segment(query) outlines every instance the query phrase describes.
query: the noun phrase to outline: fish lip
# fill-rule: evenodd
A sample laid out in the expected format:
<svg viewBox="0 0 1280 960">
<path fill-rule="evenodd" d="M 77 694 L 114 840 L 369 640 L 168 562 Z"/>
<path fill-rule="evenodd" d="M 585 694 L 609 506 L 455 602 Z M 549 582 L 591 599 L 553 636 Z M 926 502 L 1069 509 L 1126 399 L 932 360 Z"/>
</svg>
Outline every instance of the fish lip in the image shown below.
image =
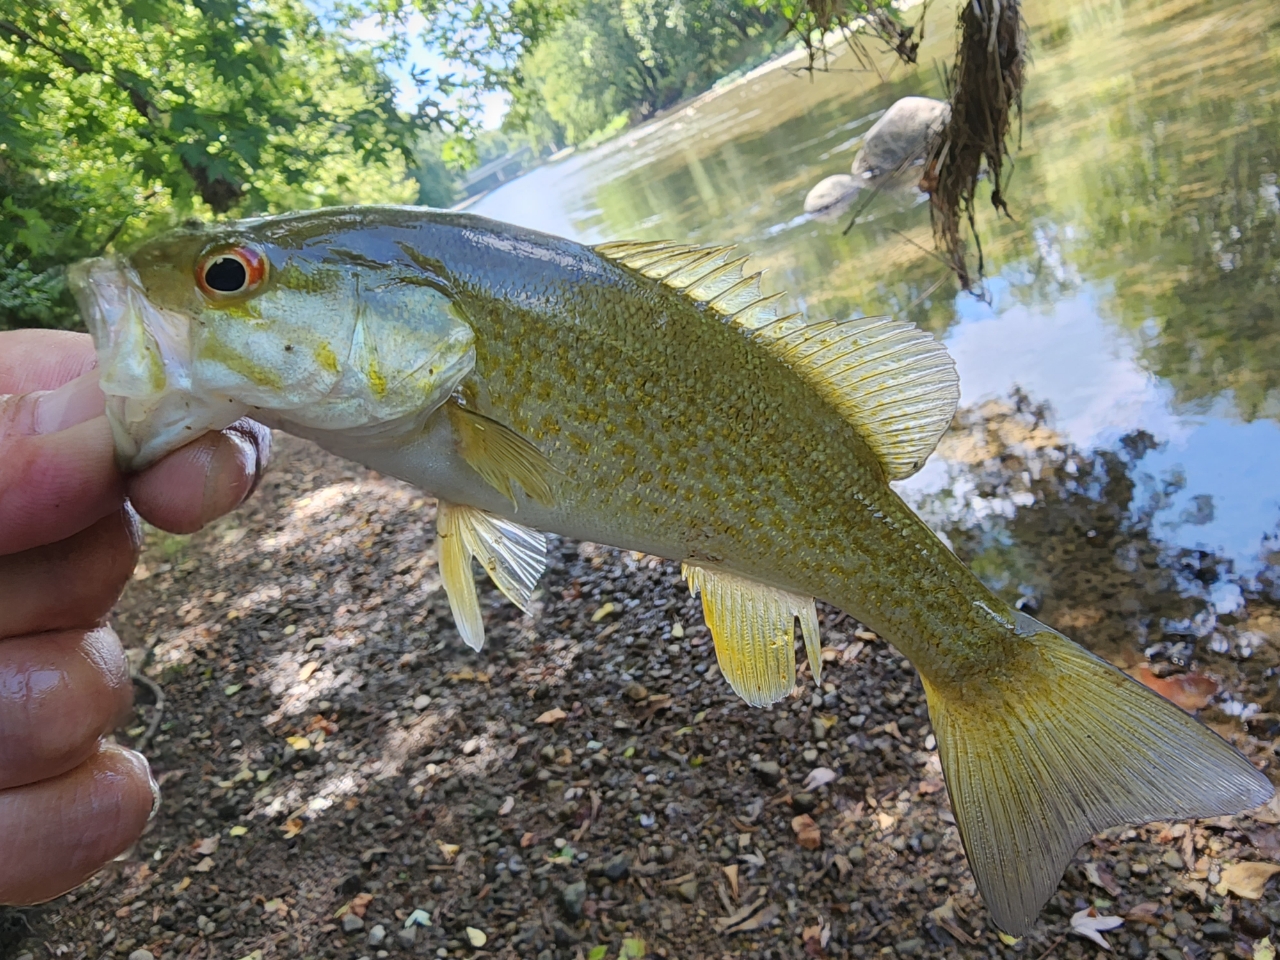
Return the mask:
<svg viewBox="0 0 1280 960">
<path fill-rule="evenodd" d="M 222 429 L 241 417 L 248 407 L 225 397 L 206 399 L 193 394 L 191 382 L 190 318 L 152 304 L 135 270 L 124 257 L 106 256 L 77 262 L 68 269 L 67 280 L 97 350 L 102 390 L 106 396 L 106 414 L 114 435 L 117 463 L 124 472 L 137 472 L 208 431 Z"/>
</svg>

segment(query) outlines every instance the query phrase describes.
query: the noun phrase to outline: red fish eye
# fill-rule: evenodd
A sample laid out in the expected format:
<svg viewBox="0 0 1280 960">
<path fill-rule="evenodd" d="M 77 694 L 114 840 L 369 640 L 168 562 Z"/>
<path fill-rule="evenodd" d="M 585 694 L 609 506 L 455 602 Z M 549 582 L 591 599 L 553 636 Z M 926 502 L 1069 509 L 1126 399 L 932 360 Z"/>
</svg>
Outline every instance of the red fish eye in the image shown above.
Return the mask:
<svg viewBox="0 0 1280 960">
<path fill-rule="evenodd" d="M 196 281 L 201 290 L 208 296 L 215 299 L 246 294 L 258 288 L 266 278 L 267 260 L 260 250 L 247 246 L 237 246 L 214 251 L 201 258 L 196 269 Z"/>
</svg>

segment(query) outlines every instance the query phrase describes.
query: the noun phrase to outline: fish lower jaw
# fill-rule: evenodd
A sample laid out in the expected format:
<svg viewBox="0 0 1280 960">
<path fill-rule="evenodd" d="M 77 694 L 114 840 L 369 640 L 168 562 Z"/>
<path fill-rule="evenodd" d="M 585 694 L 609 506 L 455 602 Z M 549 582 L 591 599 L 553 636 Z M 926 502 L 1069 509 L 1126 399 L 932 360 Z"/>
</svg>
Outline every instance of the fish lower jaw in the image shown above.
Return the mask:
<svg viewBox="0 0 1280 960">
<path fill-rule="evenodd" d="M 187 394 L 172 393 L 152 398 L 108 396 L 106 407 L 107 416 L 112 429 L 118 465 L 127 473 L 140 471 L 209 431 L 221 430 L 243 417 L 249 409 L 246 405 L 232 399 L 199 400 Z"/>
</svg>

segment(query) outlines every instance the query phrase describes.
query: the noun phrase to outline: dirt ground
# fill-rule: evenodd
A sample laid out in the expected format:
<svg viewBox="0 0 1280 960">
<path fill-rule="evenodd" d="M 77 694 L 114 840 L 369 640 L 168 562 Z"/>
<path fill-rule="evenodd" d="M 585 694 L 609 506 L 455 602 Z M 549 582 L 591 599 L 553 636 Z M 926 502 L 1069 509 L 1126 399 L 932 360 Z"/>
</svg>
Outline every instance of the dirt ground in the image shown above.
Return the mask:
<svg viewBox="0 0 1280 960">
<path fill-rule="evenodd" d="M 1070 930 L 1069 917 L 1088 906 L 1125 921 L 1104 934 L 1116 955 L 1167 960 L 1266 960 L 1280 917 L 1277 878 L 1251 892 L 1232 863 L 1280 860 L 1280 807 L 1238 818 L 1115 830 L 1083 847 L 1032 934 L 1011 946 L 998 939 L 975 892 L 948 806 L 921 688 L 908 663 L 887 644 L 838 612 L 824 609 L 824 684 L 816 690 L 805 666 L 796 695 L 767 711 L 744 706 L 718 675 L 711 639 L 674 563 L 555 538 L 534 616 L 521 615 L 484 581 L 488 647 L 474 655 L 457 638 L 435 564 L 432 502 L 415 491 L 282 436 L 273 468 L 249 506 L 190 539 L 155 534 L 114 620 L 142 674 L 136 723 L 118 736 L 145 749 L 161 783 L 164 803 L 142 842 L 80 891 L 38 909 L 0 911 L 0 957 L 264 958 L 299 957 L 761 958 L 850 957 L 1076 958 L 1110 954 Z M 1209 718 L 1277 778 L 1276 746 L 1222 714 Z"/>
</svg>

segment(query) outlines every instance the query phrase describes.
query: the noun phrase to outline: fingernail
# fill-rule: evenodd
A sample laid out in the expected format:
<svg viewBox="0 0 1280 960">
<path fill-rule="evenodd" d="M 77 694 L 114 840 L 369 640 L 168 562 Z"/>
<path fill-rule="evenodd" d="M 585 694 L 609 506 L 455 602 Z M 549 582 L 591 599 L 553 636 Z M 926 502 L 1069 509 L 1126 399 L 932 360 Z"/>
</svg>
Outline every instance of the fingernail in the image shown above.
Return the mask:
<svg viewBox="0 0 1280 960">
<path fill-rule="evenodd" d="M 30 395 L 33 404 L 32 423 L 35 434 L 49 434 L 63 430 L 101 415 L 105 406 L 105 398 L 99 385 L 99 371 L 95 369 L 50 391 L 41 391 Z"/>
</svg>

